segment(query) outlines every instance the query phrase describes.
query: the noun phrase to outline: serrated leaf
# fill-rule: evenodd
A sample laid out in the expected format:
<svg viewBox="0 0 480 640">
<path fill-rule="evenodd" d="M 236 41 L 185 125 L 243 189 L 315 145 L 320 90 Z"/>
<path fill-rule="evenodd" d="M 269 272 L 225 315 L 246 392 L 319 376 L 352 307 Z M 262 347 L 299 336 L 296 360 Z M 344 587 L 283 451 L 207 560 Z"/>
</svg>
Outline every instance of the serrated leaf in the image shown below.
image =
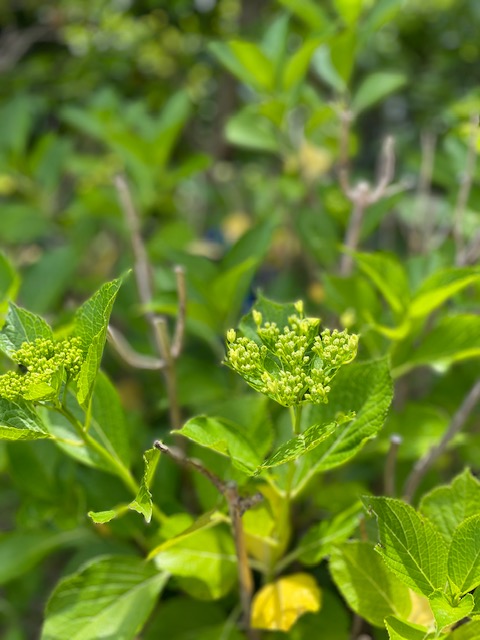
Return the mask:
<svg viewBox="0 0 480 640">
<path fill-rule="evenodd" d="M 0 333 L 0 348 L 7 356 L 11 356 L 14 352 L 18 350 L 24 342 L 32 342 L 39 338 L 53 339 L 53 333 L 47 322 L 43 318 L 20 307 L 13 303 L 10 303 L 5 323 Z"/>
<path fill-rule="evenodd" d="M 312 575 L 304 573 L 298 573 L 283 577 L 261 588 L 255 595 L 252 602 L 251 628 L 271 630 L 289 631 L 302 614 L 319 611 L 321 607 L 321 591 Z"/>
<path fill-rule="evenodd" d="M 410 297 L 408 280 L 406 272 L 403 266 L 394 255 L 378 253 L 372 254 L 356 252 L 353 254 L 360 268 L 369 278 L 383 296 L 395 314 L 401 314 L 406 310 Z"/>
<path fill-rule="evenodd" d="M 107 330 L 111 312 L 116 296 L 123 280 L 117 279 L 103 285 L 98 291 L 76 311 L 74 326 L 75 334 L 82 340 L 82 349 L 86 356 L 77 381 L 77 397 L 81 406 L 87 406 L 90 399 L 94 384 L 101 360 L 105 343 Z"/>
<path fill-rule="evenodd" d="M 260 466 L 255 473 L 260 473 L 263 469 L 275 467 L 297 459 L 316 448 L 322 442 L 332 434 L 340 425 L 353 419 L 353 415 L 349 415 L 343 420 L 326 424 L 315 424 L 308 428 L 305 432 L 294 437 L 278 447 Z"/>
<path fill-rule="evenodd" d="M 379 627 L 383 627 L 385 616 L 394 615 L 407 618 L 411 610 L 411 601 L 409 591 L 386 566 L 369 542 L 355 541 L 343 544 L 333 549 L 329 564 L 329 569 L 335 583 L 350 607 L 358 614 L 373 625 Z"/>
<path fill-rule="evenodd" d="M 222 455 L 229 457 L 235 467 L 246 473 L 252 474 L 261 462 L 261 460 L 253 445 L 241 431 L 240 427 L 229 421 L 205 416 L 198 416 L 186 422 L 182 428 L 174 432 L 180 434 L 202 446 L 209 448 Z"/>
<path fill-rule="evenodd" d="M 158 596 L 168 579 L 168 574 L 161 573 L 152 565 L 139 558 L 124 556 L 112 556 L 94 560 L 81 568 L 77 573 L 60 581 L 53 593 L 46 607 L 46 618 L 40 640 L 97 640 L 111 638 L 118 640 L 133 640 L 141 630 L 156 602 Z"/>
<path fill-rule="evenodd" d="M 377 549 L 390 569 L 408 586 L 418 593 L 428 596 L 436 590 L 444 588 L 447 577 L 447 545 L 440 534 L 429 521 L 416 512 L 414 508 L 400 500 L 377 497 L 366 497 L 364 503 L 368 509 L 377 515 L 380 540 L 380 544 Z"/>
<path fill-rule="evenodd" d="M 424 317 L 433 311 L 451 297 L 465 288 L 480 280 L 480 270 L 477 268 L 454 268 L 444 269 L 436 272 L 426 279 L 415 293 L 412 298 L 409 310 L 409 314 L 411 318 Z"/>
<path fill-rule="evenodd" d="M 160 456 L 160 450 L 153 448 L 146 451 L 143 456 L 144 464 L 144 472 L 139 490 L 135 500 L 128 505 L 128 508 L 137 512 L 144 516 L 146 522 L 150 523 L 152 515 L 153 509 L 152 495 L 150 491 L 150 488 Z"/>
<path fill-rule="evenodd" d="M 425 640 L 430 637 L 428 629 L 422 626 L 411 623 L 394 616 L 388 616 L 385 620 L 385 625 L 389 635 L 389 640 Z"/>
<path fill-rule="evenodd" d="M 244 316 L 241 320 L 239 327 L 243 334 L 250 339 L 258 342 L 259 338 L 257 332 L 257 327 L 253 317 L 253 311 L 260 312 L 265 320 L 268 319 L 269 322 L 274 323 L 280 328 L 288 326 L 288 317 L 297 314 L 296 308 L 294 303 L 286 303 L 284 304 L 275 302 L 265 297 L 261 294 L 258 294 L 257 300 L 249 313 Z"/>
<path fill-rule="evenodd" d="M 362 504 L 358 502 L 349 508 L 339 513 L 331 520 L 325 520 L 312 526 L 302 538 L 296 550 L 299 559 L 303 564 L 310 565 L 314 565 L 318 563 L 326 556 L 331 553 L 332 548 L 346 541 L 358 525 L 362 511 Z"/>
<path fill-rule="evenodd" d="M 430 605 L 438 628 L 440 630 L 447 626 L 451 625 L 469 615 L 474 606 L 474 600 L 471 594 L 465 595 L 454 607 L 443 591 L 439 590 L 434 592 L 429 598 Z"/>
<path fill-rule="evenodd" d="M 51 437 L 48 430 L 40 417 L 31 405 L 20 399 L 16 400 L 8 400 L 4 398 L 0 398 L 0 439 L 9 440 L 32 440 Z"/>
<path fill-rule="evenodd" d="M 384 359 L 370 362 L 353 363 L 340 369 L 332 383 L 328 404 L 310 408 L 308 419 L 312 422 L 326 423 L 330 420 L 334 420 L 337 414 L 347 411 L 354 411 L 356 415 L 352 421 L 340 427 L 314 450 L 301 458 L 295 472 L 292 485 L 295 493 L 299 493 L 314 474 L 334 468 L 345 463 L 360 451 L 368 439 L 374 437 L 382 426 L 393 396 L 393 390 L 388 361 Z"/>
<path fill-rule="evenodd" d="M 480 515 L 476 515 L 468 518 L 457 527 L 453 534 L 448 556 L 448 577 L 458 589 L 460 594 L 464 594 L 480 585 Z"/>
<path fill-rule="evenodd" d="M 362 83 L 354 95 L 352 101 L 352 108 L 354 112 L 359 113 L 369 108 L 382 100 L 389 95 L 395 92 L 406 84 L 407 78 L 405 74 L 393 71 L 386 72 L 380 71 L 368 75 Z"/>
<path fill-rule="evenodd" d="M 420 502 L 419 509 L 437 527 L 448 543 L 450 543 L 455 530 L 464 520 L 472 516 L 480 514 L 480 483 L 467 468 L 453 480 L 450 485 L 437 487 L 424 496 Z"/>
</svg>

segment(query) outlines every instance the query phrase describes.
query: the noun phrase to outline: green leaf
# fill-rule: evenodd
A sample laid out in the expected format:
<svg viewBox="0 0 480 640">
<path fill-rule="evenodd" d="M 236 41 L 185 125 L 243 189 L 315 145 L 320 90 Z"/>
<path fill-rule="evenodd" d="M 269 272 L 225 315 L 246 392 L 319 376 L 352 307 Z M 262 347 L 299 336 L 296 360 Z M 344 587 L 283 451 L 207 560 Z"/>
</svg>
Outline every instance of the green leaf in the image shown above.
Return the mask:
<svg viewBox="0 0 480 640">
<path fill-rule="evenodd" d="M 102 444 L 109 452 L 113 456 L 120 460 L 126 466 L 130 466 L 130 447 L 127 422 L 118 391 L 106 375 L 101 371 L 96 380 L 92 401 L 90 423 L 90 434 Z"/>
<path fill-rule="evenodd" d="M 141 630 L 156 603 L 159 594 L 168 580 L 168 574 L 158 572 L 155 567 L 139 558 L 124 556 L 110 556 L 94 560 L 84 566 L 75 574 L 62 580 L 55 589 L 46 607 L 46 618 L 42 631 L 41 640 L 99 640 L 104 639 L 133 640 Z"/>
<path fill-rule="evenodd" d="M 273 64 L 256 44 L 239 40 L 233 40 L 228 43 L 233 54 L 243 67 L 247 73 L 251 84 L 259 88 L 269 91 L 273 89 L 274 85 L 274 71 Z"/>
<path fill-rule="evenodd" d="M 4 255 L 4 254 L 0 252 L 0 329 L 2 328 L 4 323 L 6 314 L 8 310 L 9 302 L 14 299 L 18 291 L 20 280 L 18 275 L 14 268 Z"/>
<path fill-rule="evenodd" d="M 272 90 L 274 85 L 274 68 L 271 61 L 256 44 L 240 40 L 232 40 L 227 43 L 215 42 L 210 44 L 209 49 L 226 68 L 241 81 L 248 85 L 252 85 L 256 88 L 262 90 Z"/>
<path fill-rule="evenodd" d="M 90 536 L 86 530 L 74 530 L 62 532 L 55 532 L 43 530 L 36 530 L 32 531 L 18 531 L 0 534 L 0 586 L 12 580 L 17 578 L 30 571 L 45 557 L 58 549 L 74 545 Z"/>
<path fill-rule="evenodd" d="M 213 529 L 200 529 L 187 536 L 183 535 L 168 545 L 163 546 L 154 558 L 155 565 L 180 579 L 182 588 L 195 597 L 201 599 L 219 599 L 228 593 L 236 583 L 237 575 L 236 558 L 234 544 L 230 534 L 223 528 L 217 527 Z M 212 523 L 217 525 L 218 521 Z"/>
<path fill-rule="evenodd" d="M 303 564 L 310 565 L 318 564 L 322 559 L 331 553 L 333 547 L 338 545 L 346 541 L 357 527 L 362 513 L 362 507 L 359 501 L 349 508 L 339 513 L 331 520 L 324 520 L 312 526 L 301 539 L 295 553 Z"/>
<path fill-rule="evenodd" d="M 480 316 L 469 314 L 461 314 L 442 318 L 431 332 L 424 337 L 417 348 L 401 363 L 394 367 L 393 373 L 396 377 L 404 374 L 416 366 L 427 365 L 444 370 L 456 362 L 480 356 Z"/>
<path fill-rule="evenodd" d="M 80 405 L 84 407 L 88 405 L 97 373 L 99 368 L 105 343 L 107 330 L 111 312 L 116 296 L 121 285 L 122 279 L 116 279 L 103 285 L 97 292 L 78 309 L 75 318 L 75 333 L 82 341 L 82 347 L 86 356 L 77 383 L 77 395 Z"/>
<path fill-rule="evenodd" d="M 225 621 L 225 613 L 220 606 L 213 602 L 204 602 L 191 599 L 184 596 L 178 596 L 164 601 L 145 632 L 142 636 L 143 640 L 158 640 L 162 638 L 170 640 L 244 640 L 244 636 L 237 630 L 235 625 L 229 625 Z"/>
<path fill-rule="evenodd" d="M 53 332 L 45 320 L 39 316 L 24 309 L 12 303 L 10 303 L 5 323 L 0 333 L 0 348 L 6 355 L 10 356 L 21 347 L 24 342 L 32 342 L 39 338 L 53 339 Z"/>
<path fill-rule="evenodd" d="M 427 628 L 400 619 L 394 616 L 388 616 L 385 620 L 385 625 L 389 635 L 389 640 L 425 640 L 430 637 Z"/>
<path fill-rule="evenodd" d="M 448 640 L 480 640 L 480 620 L 474 620 L 462 625 L 457 629 L 456 629 L 448 636 Z"/>
<path fill-rule="evenodd" d="M 436 272 L 426 279 L 415 293 L 412 298 L 409 310 L 409 314 L 411 318 L 415 318 L 424 317 L 442 305 L 445 301 L 465 288 L 479 281 L 480 279 L 480 270 L 477 268 L 450 268 L 442 270 Z"/>
<path fill-rule="evenodd" d="M 353 363 L 341 369 L 332 382 L 328 404 L 310 408 L 310 414 L 306 411 L 309 422 L 327 423 L 346 411 L 354 411 L 356 415 L 350 423 L 341 426 L 312 452 L 301 458 L 295 472 L 292 484 L 295 494 L 299 493 L 314 474 L 332 469 L 345 463 L 359 452 L 367 441 L 376 435 L 383 424 L 393 396 L 392 382 L 390 377 L 388 360 L 384 359 L 376 361 Z"/>
<path fill-rule="evenodd" d="M 429 598 L 430 605 L 438 628 L 440 630 L 447 626 L 451 625 L 469 615 L 474 606 L 474 597 L 470 594 L 465 595 L 454 607 L 451 603 L 443 591 L 439 590 L 434 592 Z"/>
<path fill-rule="evenodd" d="M 393 573 L 389 571 L 370 543 L 358 541 L 354 541 L 339 546 L 332 551 L 329 564 L 330 572 L 335 583 L 350 607 L 358 614 L 374 626 L 383 627 L 385 617 L 392 615 L 407 617 L 411 609 L 411 600 L 408 588 L 398 581 Z"/>
<path fill-rule="evenodd" d="M 95 524 L 104 524 L 109 522 L 119 516 L 124 514 L 128 509 L 128 505 L 119 505 L 113 509 L 102 511 L 97 512 L 89 511 L 87 515 L 90 517 Z"/>
<path fill-rule="evenodd" d="M 253 318 L 253 311 L 257 311 L 261 313 L 264 319 L 276 324 L 280 327 L 288 326 L 288 317 L 297 313 L 294 303 L 281 304 L 268 299 L 259 293 L 256 301 L 251 311 L 242 318 L 239 327 L 243 334 L 251 340 L 259 341 L 256 324 Z"/>
<path fill-rule="evenodd" d="M 250 474 L 259 466 L 261 460 L 253 445 L 249 441 L 246 435 L 241 432 L 241 428 L 235 423 L 220 419 L 203 416 L 197 416 L 186 422 L 184 426 L 175 432 L 197 443 L 231 459 L 233 465 L 242 471 Z"/>
<path fill-rule="evenodd" d="M 383 296 L 395 314 L 401 314 L 405 312 L 410 298 L 409 287 L 406 271 L 398 259 L 394 255 L 380 253 L 370 254 L 357 252 L 353 254 L 360 268 L 369 278 Z"/>
<path fill-rule="evenodd" d="M 407 78 L 404 73 L 381 71 L 373 73 L 366 77 L 353 97 L 352 102 L 352 108 L 357 114 L 369 108 L 382 100 L 390 94 L 395 92 L 406 84 Z"/>
<path fill-rule="evenodd" d="M 9 440 L 33 440 L 41 438 L 49 438 L 50 435 L 45 425 L 40 417 L 31 405 L 22 400 L 8 400 L 4 398 L 0 398 L 0 439 Z"/>
<path fill-rule="evenodd" d="M 242 109 L 229 118 L 225 128 L 225 137 L 230 144 L 254 150 L 276 154 L 281 152 L 281 146 L 278 134 L 270 121 L 259 113 L 258 109 L 254 106 L 247 106 Z"/>
<path fill-rule="evenodd" d="M 467 468 L 453 480 L 449 486 L 436 487 L 422 498 L 419 509 L 437 528 L 449 544 L 457 527 L 468 518 L 475 515 L 480 515 L 480 483 Z"/>
<path fill-rule="evenodd" d="M 320 45 L 325 38 L 315 38 L 306 40 L 301 46 L 290 58 L 284 68 L 282 83 L 283 89 L 287 91 L 291 90 L 292 88 L 302 82 L 307 72 L 313 53 Z"/>
<path fill-rule="evenodd" d="M 377 548 L 389 568 L 408 586 L 418 593 L 428 596 L 438 589 L 444 589 L 447 577 L 447 545 L 440 534 L 429 521 L 416 512 L 414 508 L 400 500 L 377 497 L 366 497 L 364 502 L 368 509 L 377 515 L 379 529 L 380 543 Z"/>
<path fill-rule="evenodd" d="M 256 472 L 258 473 L 264 469 L 278 466 L 297 459 L 316 448 L 327 438 L 334 433 L 340 425 L 353 419 L 353 415 L 347 415 L 344 420 L 327 424 L 316 424 L 311 426 L 303 433 L 292 438 L 278 447 L 261 465 Z"/>
<path fill-rule="evenodd" d="M 150 491 L 150 487 L 153 481 L 155 472 L 160 456 L 160 450 L 153 448 L 146 451 L 143 456 L 144 464 L 144 472 L 139 491 L 134 501 L 131 502 L 128 506 L 129 509 L 134 510 L 144 516 L 146 522 L 150 524 L 153 508 L 152 495 Z"/>
<path fill-rule="evenodd" d="M 338 13 L 342 18 L 347 25 L 357 22 L 362 12 L 366 0 L 333 0 L 333 3 Z"/>
<path fill-rule="evenodd" d="M 480 514 L 469 517 L 457 527 L 453 534 L 448 556 L 448 576 L 451 581 L 458 589 L 460 594 L 465 594 L 480 585 Z"/>
<path fill-rule="evenodd" d="M 320 78 L 323 81 L 333 88 L 336 92 L 340 94 L 344 93 L 346 89 L 346 85 L 343 79 L 333 64 L 330 48 L 326 45 L 322 45 L 317 49 L 312 57 L 312 67 L 315 72 Z"/>
<path fill-rule="evenodd" d="M 315 0 L 279 0 L 280 4 L 289 9 L 294 15 L 303 20 L 309 29 L 317 31 L 322 29 L 330 23 L 326 13 Z"/>
</svg>

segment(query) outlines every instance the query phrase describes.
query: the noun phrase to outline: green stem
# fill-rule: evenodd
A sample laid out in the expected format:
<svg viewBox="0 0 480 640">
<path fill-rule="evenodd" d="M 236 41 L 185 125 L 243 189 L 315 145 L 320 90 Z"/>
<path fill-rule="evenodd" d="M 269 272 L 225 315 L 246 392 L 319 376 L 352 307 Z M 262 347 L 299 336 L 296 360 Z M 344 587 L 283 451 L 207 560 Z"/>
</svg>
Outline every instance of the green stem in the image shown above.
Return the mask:
<svg viewBox="0 0 480 640">
<path fill-rule="evenodd" d="M 140 487 L 128 468 L 119 459 L 115 457 L 87 432 L 82 424 L 69 409 L 62 405 L 54 408 L 69 421 L 85 444 L 98 454 L 112 469 L 134 496 L 137 495 Z M 165 516 L 157 506 L 153 504 L 153 514 L 156 520 L 161 523 L 165 521 Z"/>
</svg>

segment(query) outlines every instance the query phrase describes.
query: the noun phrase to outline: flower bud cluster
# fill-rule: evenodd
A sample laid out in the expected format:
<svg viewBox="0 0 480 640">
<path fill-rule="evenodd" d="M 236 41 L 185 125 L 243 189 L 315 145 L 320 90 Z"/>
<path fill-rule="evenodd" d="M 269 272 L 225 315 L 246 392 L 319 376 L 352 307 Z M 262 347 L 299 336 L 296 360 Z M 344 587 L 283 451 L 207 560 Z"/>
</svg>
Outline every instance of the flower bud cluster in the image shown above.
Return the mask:
<svg viewBox="0 0 480 640">
<path fill-rule="evenodd" d="M 249 385 L 287 407 L 307 402 L 314 404 L 327 403 L 331 380 L 340 367 L 354 359 L 358 345 L 358 336 L 344 331 L 340 332 L 327 329 L 318 335 L 320 319 L 303 317 L 303 308 L 298 302 L 296 308 L 298 315 L 293 315 L 288 318 L 288 324 L 281 330 L 275 322 L 264 322 L 262 314 L 255 309 L 252 313 L 258 337 L 258 341 L 238 336 L 232 328 L 227 334 L 227 355 L 225 363 L 244 378 Z"/>
<path fill-rule="evenodd" d="M 12 360 L 19 365 L 19 371 L 10 371 L 0 377 L 0 396 L 12 400 L 22 396 L 28 396 L 31 389 L 45 384 L 45 397 L 50 397 L 55 391 L 56 386 L 51 386 L 52 378 L 74 380 L 78 377 L 84 358 L 80 340 L 77 336 L 59 341 L 54 341 L 50 339 L 39 338 L 31 342 L 24 342 L 18 350 L 12 354 Z"/>
</svg>

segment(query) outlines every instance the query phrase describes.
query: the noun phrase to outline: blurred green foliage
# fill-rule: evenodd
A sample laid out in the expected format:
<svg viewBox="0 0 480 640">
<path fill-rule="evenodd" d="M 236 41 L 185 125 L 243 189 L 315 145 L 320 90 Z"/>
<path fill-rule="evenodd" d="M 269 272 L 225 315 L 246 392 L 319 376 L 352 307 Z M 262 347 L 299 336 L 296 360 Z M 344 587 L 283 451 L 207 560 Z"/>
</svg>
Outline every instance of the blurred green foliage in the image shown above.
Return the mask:
<svg viewBox="0 0 480 640">
<path fill-rule="evenodd" d="M 241 382 L 222 366 L 224 333 L 247 311 L 258 290 L 280 301 L 304 299 L 309 314 L 360 334 L 360 360 L 389 357 L 395 384 L 394 408 L 378 438 L 369 442 L 356 461 L 317 481 L 290 531 L 251 532 L 251 548 L 262 538 L 275 539 L 273 557 L 301 538 L 316 521 L 332 519 L 370 491 L 381 493 L 384 461 L 393 432 L 404 436 L 397 465 L 398 487 L 406 480 L 413 463 L 438 441 L 466 393 L 478 377 L 480 284 L 480 163 L 471 162 L 480 146 L 471 118 L 480 112 L 480 3 L 476 0 L 171 0 L 54 0 L 0 3 L 0 316 L 3 325 L 10 300 L 47 317 L 62 338 L 77 306 L 94 291 L 132 266 L 131 235 L 114 185 L 115 175 L 127 176 L 153 271 L 154 296 L 147 310 L 139 303 L 133 276 L 127 279 L 119 293 L 112 320 L 138 352 L 151 353 L 145 310 L 174 317 L 179 306 L 173 265 L 185 266 L 188 304 L 185 347 L 177 365 L 179 403 L 185 418 L 204 413 L 229 419 L 263 433 L 262 455 L 287 433 L 278 410 L 247 394 Z M 62 575 L 72 574 L 86 561 L 107 553 L 119 558 L 145 546 L 145 534 L 133 513 L 97 529 L 85 519 L 88 510 L 100 511 L 126 499 L 117 478 L 72 462 L 49 441 L 0 444 L 1 505 L 0 570 L 0 628 L 8 640 L 37 637 L 46 593 Z M 103 366 L 117 386 L 124 409 L 105 376 L 102 389 L 118 416 L 127 413 L 128 452 L 138 477 L 142 472 L 142 452 L 170 428 L 166 387 L 156 372 L 132 372 L 107 348 Z M 196 629 L 175 627 L 178 610 L 191 612 L 205 638 L 218 638 L 232 604 L 233 571 L 230 566 L 223 577 L 216 574 L 207 590 L 224 599 L 200 608 L 194 597 L 205 597 L 205 586 L 178 574 L 166 607 L 156 612 L 144 638 L 158 637 L 157 629 L 168 629 L 171 639 L 187 640 Z M 364 213 L 349 273 L 339 273 L 352 205 L 337 176 L 344 163 L 345 114 L 352 120 L 346 139 L 350 183 L 377 182 L 383 138 L 390 133 L 396 140 L 395 180 Z M 166 530 L 152 536 L 156 545 L 192 523 L 182 503 L 188 492 L 192 513 L 217 508 L 218 497 L 203 477 L 194 477 L 184 489 L 182 473 L 162 456 L 152 490 L 161 508 L 173 518 Z M 335 638 L 348 637 L 349 615 L 323 565 L 314 570 L 337 620 L 326 619 L 325 609 L 302 619 L 287 637 L 307 638 L 317 623 Z M 423 481 L 425 491 L 467 464 L 478 468 L 480 437 L 477 427 L 456 436 L 454 456 L 444 455 Z M 227 478 L 235 474 L 223 460 L 193 444 L 191 450 Z M 230 550 L 231 540 L 223 526 L 201 532 L 206 542 Z M 262 516 L 266 530 L 278 515 L 271 503 Z M 231 624 L 228 638 L 241 637 Z M 5 560 L 20 557 L 14 567 Z"/>
</svg>

